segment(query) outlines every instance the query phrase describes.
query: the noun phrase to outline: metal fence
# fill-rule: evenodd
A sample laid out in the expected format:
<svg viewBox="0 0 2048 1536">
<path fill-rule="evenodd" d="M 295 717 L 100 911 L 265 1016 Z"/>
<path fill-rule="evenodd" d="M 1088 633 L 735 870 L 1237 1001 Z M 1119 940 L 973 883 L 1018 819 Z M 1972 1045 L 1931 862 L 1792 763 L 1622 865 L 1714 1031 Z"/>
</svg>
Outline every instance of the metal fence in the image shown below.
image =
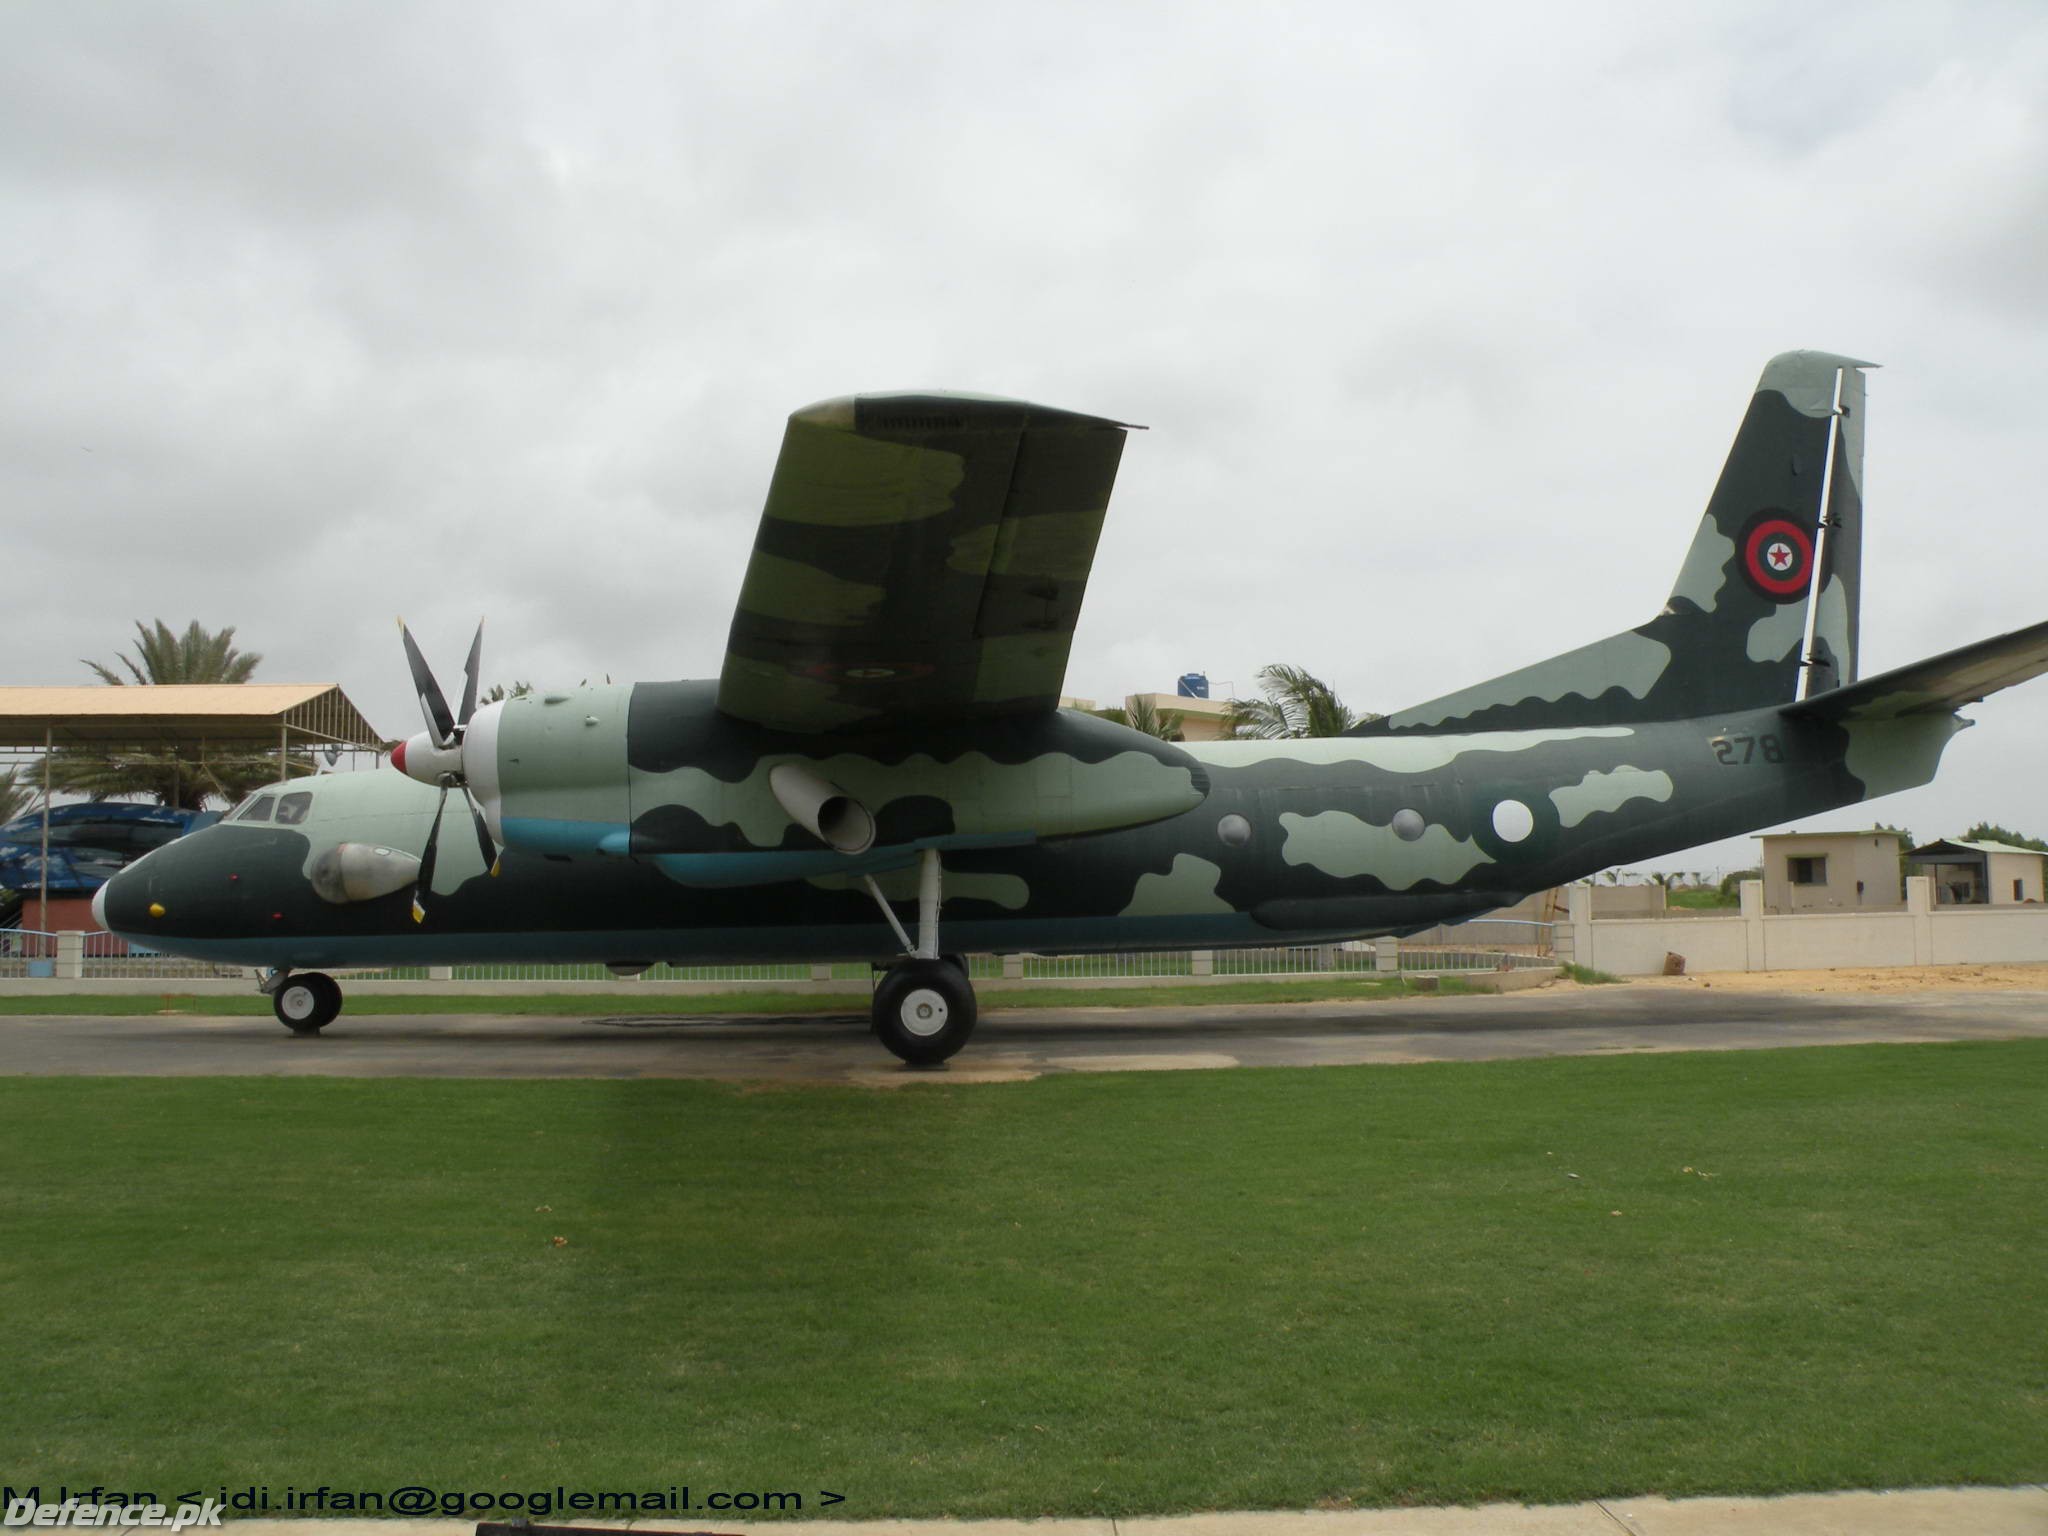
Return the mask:
<svg viewBox="0 0 2048 1536">
<path fill-rule="evenodd" d="M 81 974 L 85 978 L 184 979 L 233 978 L 251 974 L 247 967 L 191 959 L 165 954 L 102 931 L 84 934 Z"/>
<path fill-rule="evenodd" d="M 57 936 L 53 933 L 21 928 L 0 929 L 0 978 L 49 977 L 55 975 L 55 961 L 57 950 Z"/>
<path fill-rule="evenodd" d="M 1546 966 L 1570 959 L 1571 925 L 1520 920 L 1482 919 L 1429 930 L 1402 940 L 1356 941 L 1321 945 L 1081 954 L 972 955 L 965 958 L 976 982 L 1128 980 L 1216 977 L 1250 978 L 1361 975 L 1394 969 L 1412 973 L 1476 973 Z M 169 956 L 103 932 L 85 934 L 77 973 L 87 978 L 184 980 L 254 975 L 248 968 Z M 604 964 L 503 962 L 436 968 L 413 966 L 349 971 L 350 979 L 417 982 L 428 985 L 471 982 L 605 982 L 616 978 Z M 864 980 L 873 974 L 868 962 L 797 962 L 653 966 L 641 975 L 647 981 L 761 984 Z M 24 929 L 0 929 L 0 977 L 57 977 L 63 959 L 59 935 Z M 1396 965 L 1382 968 L 1381 946 L 1395 948 Z"/>
</svg>

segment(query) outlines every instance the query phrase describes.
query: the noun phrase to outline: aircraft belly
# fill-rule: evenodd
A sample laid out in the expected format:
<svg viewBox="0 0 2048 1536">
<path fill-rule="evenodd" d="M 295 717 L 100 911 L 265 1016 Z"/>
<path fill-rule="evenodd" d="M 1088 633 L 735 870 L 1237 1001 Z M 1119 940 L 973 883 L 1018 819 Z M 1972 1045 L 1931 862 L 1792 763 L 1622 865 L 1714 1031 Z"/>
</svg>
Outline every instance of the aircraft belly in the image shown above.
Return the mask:
<svg viewBox="0 0 2048 1536">
<path fill-rule="evenodd" d="M 878 917 L 873 923 L 821 929 L 809 925 L 732 928 L 547 930 L 439 935 L 305 936 L 289 939 L 181 939 L 160 944 L 167 952 L 224 963 L 309 969 L 408 967 L 432 965 L 598 963 L 622 960 L 695 964 L 890 960 L 901 949 Z M 946 923 L 946 943 L 963 953 L 1069 953 L 1246 946 L 1275 943 L 1274 935 L 1242 916 L 1193 922 L 1152 919 L 1121 923 L 1082 919 L 990 923 L 967 920 Z"/>
</svg>

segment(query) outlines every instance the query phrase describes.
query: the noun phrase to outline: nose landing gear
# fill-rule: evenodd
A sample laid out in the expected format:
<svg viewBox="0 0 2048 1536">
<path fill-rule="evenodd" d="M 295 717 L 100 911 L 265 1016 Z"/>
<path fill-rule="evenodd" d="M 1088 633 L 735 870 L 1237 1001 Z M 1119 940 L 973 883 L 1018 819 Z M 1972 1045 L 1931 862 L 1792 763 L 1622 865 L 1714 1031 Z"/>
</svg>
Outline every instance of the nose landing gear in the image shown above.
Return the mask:
<svg viewBox="0 0 2048 1536">
<path fill-rule="evenodd" d="M 936 1065 L 960 1051 L 972 1034 L 978 1018 L 975 995 L 964 964 L 955 957 L 941 956 L 937 947 L 941 876 L 938 851 L 927 849 L 920 854 L 918 936 L 915 946 L 871 877 L 864 877 L 868 889 L 907 952 L 891 965 L 874 992 L 871 1015 L 875 1033 L 892 1053 L 911 1065 Z"/>
<path fill-rule="evenodd" d="M 273 985 L 264 989 L 269 991 L 276 1016 L 293 1033 L 305 1036 L 315 1035 L 340 1014 L 343 1000 L 340 985 L 325 973 L 307 972 L 287 976 L 280 974 Z"/>
</svg>

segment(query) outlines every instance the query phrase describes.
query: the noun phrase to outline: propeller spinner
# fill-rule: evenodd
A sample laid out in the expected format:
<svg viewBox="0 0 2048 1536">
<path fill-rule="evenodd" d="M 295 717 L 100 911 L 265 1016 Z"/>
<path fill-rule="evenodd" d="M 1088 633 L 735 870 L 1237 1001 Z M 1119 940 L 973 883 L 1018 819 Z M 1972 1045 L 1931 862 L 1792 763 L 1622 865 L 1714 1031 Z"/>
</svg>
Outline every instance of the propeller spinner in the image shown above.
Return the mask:
<svg viewBox="0 0 2048 1536">
<path fill-rule="evenodd" d="M 499 871 L 498 850 L 490 834 L 483 811 L 470 787 L 464 760 L 464 742 L 477 702 L 483 626 L 480 622 L 465 664 L 465 682 L 459 714 L 450 712 L 446 698 L 423 655 L 401 618 L 398 626 L 427 729 L 398 744 L 391 753 L 391 766 L 420 782 L 438 786 L 441 791 L 423 852 L 413 896 L 412 911 L 415 922 L 424 921 L 426 896 L 430 895 L 446 795 L 451 788 L 462 788 L 485 866 L 494 877 Z"/>
</svg>

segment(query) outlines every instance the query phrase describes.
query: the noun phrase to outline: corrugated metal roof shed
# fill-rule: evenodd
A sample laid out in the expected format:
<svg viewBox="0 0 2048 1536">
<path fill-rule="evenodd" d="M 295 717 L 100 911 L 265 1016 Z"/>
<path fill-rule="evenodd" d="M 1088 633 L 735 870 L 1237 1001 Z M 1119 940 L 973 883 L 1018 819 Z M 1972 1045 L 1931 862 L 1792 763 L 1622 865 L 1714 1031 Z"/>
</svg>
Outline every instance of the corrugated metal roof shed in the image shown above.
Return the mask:
<svg viewBox="0 0 2048 1536">
<path fill-rule="evenodd" d="M 1986 841 L 1969 841 L 1958 839 L 1944 839 L 1923 845 L 1910 851 L 1908 857 L 1913 859 L 1954 852 L 1960 850 L 1978 854 L 2012 854 L 2033 857 L 2043 857 L 2043 850 Z"/>
<path fill-rule="evenodd" d="M 266 684 L 0 687 L 0 747 L 42 747 L 46 741 L 62 746 L 174 744 L 247 745 L 276 748 L 282 732 L 295 741 L 378 749 L 383 742 L 337 684 Z"/>
</svg>

